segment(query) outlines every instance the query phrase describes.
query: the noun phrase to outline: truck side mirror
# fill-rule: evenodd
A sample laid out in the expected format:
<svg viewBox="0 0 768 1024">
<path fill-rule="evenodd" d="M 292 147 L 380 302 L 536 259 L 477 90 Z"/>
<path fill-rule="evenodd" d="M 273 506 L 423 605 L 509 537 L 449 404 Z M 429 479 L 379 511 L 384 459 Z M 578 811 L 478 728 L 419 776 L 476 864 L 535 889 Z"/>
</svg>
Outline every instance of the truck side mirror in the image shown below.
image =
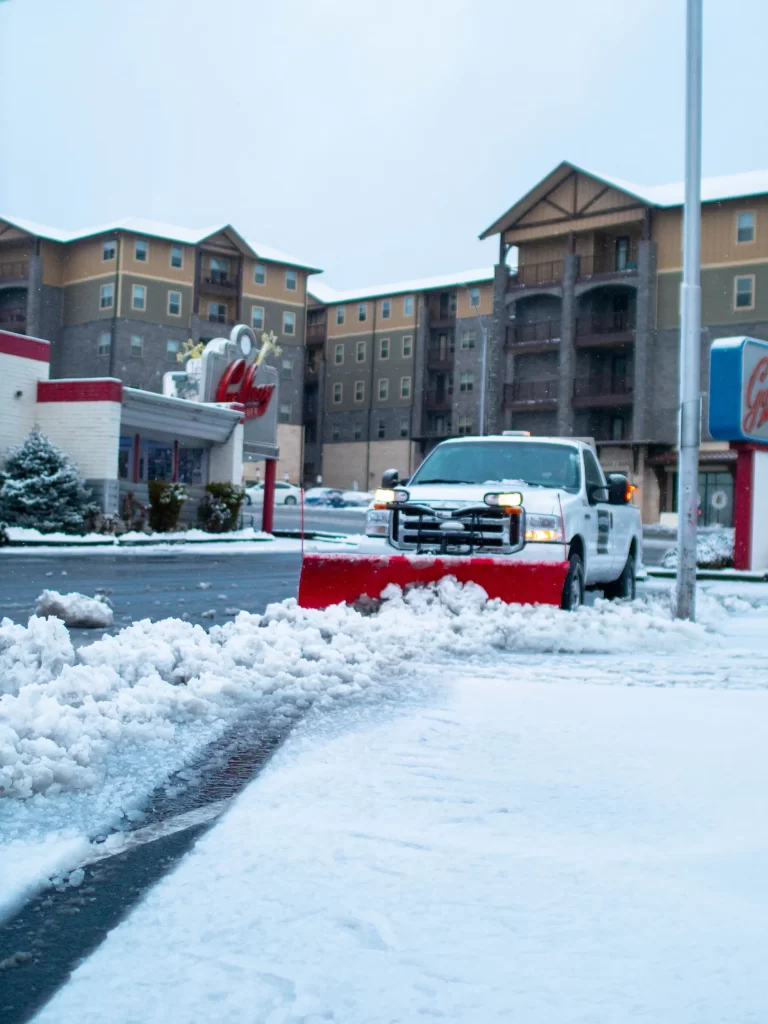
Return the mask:
<svg viewBox="0 0 768 1024">
<path fill-rule="evenodd" d="M 588 497 L 590 504 L 595 504 L 601 502 L 605 502 L 609 501 L 609 488 L 598 485 L 592 485 L 588 491 Z"/>
<path fill-rule="evenodd" d="M 399 482 L 399 473 L 397 469 L 389 469 L 384 472 L 382 478 L 382 488 L 391 489 L 397 486 Z"/>
<path fill-rule="evenodd" d="M 617 473 L 612 473 L 607 476 L 608 486 L 608 499 L 610 504 L 617 505 L 624 505 L 628 504 L 631 497 L 631 490 L 627 479 L 625 475 Z"/>
</svg>

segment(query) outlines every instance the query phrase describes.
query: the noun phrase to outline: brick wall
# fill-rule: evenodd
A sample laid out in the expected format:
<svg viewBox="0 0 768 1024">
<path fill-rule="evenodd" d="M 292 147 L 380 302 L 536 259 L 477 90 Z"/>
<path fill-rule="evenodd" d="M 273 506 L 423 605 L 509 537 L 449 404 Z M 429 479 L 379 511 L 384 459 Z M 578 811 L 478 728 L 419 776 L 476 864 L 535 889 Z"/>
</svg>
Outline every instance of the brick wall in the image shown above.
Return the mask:
<svg viewBox="0 0 768 1024">
<path fill-rule="evenodd" d="M 47 380 L 49 367 L 48 363 L 40 360 L 21 357 L 0 352 L 0 462 L 3 458 L 7 449 L 23 441 L 35 425 L 37 414 L 36 396 L 37 392 L 37 380 Z"/>
</svg>

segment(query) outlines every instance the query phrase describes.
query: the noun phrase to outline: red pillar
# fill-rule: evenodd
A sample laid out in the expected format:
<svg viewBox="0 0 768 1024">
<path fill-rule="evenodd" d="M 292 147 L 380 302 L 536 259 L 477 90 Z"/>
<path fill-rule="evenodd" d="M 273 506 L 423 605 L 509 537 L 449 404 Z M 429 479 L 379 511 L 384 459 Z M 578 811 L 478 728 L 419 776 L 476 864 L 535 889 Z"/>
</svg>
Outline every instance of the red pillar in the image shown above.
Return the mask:
<svg viewBox="0 0 768 1024">
<path fill-rule="evenodd" d="M 734 526 L 735 530 L 734 547 L 734 569 L 749 570 L 751 566 L 752 495 L 753 481 L 754 451 L 749 446 L 739 447 L 737 459 L 734 504 Z"/>
<path fill-rule="evenodd" d="M 265 471 L 263 505 L 262 518 L 262 529 L 264 532 L 271 533 L 274 527 L 274 509 L 276 474 L 277 462 L 273 459 L 267 459 L 265 462 Z"/>
<path fill-rule="evenodd" d="M 132 482 L 136 485 L 140 479 L 139 471 L 140 467 L 140 434 L 134 434 L 133 455 L 133 461 Z"/>
<path fill-rule="evenodd" d="M 172 482 L 177 483 L 179 479 L 179 452 L 180 444 L 178 440 L 174 440 L 173 444 L 172 467 Z"/>
</svg>

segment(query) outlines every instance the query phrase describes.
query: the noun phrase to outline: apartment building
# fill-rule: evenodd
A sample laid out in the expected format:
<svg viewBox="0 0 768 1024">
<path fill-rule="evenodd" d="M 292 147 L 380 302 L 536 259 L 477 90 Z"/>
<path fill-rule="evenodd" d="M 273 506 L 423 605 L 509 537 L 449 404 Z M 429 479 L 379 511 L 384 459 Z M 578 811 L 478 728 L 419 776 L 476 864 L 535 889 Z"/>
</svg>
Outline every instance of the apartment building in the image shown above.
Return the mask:
<svg viewBox="0 0 768 1024">
<path fill-rule="evenodd" d="M 408 476 L 436 441 L 455 434 L 472 434 L 479 429 L 478 406 L 484 333 L 490 329 L 493 306 L 493 272 L 489 269 L 340 293 L 317 282 L 310 287 L 304 393 L 305 450 L 304 477 L 314 482 L 319 475 L 328 486 L 368 488 L 377 485 L 385 468 L 395 467 Z"/>
<path fill-rule="evenodd" d="M 595 437 L 604 467 L 629 473 L 640 489 L 645 519 L 654 520 L 660 511 L 674 510 L 676 463 L 683 185 L 644 187 L 589 173 L 565 161 L 518 201 L 479 237 L 499 236 L 500 249 L 495 274 L 489 370 L 489 428 L 527 429 L 534 433 Z M 768 339 L 768 173 L 752 173 L 704 180 L 702 188 L 702 391 L 708 389 L 709 347 L 714 339 L 742 334 Z M 730 521 L 736 452 L 706 436 L 707 407 L 699 477 L 704 521 Z M 709 496 L 727 494 L 727 507 L 715 509 Z M 510 248 L 517 249 L 517 270 L 507 269 Z"/>
<path fill-rule="evenodd" d="M 280 372 L 279 413 L 280 473 L 298 483 L 302 465 L 303 370 L 308 276 L 319 270 L 269 247 L 246 241 L 230 224 L 199 231 L 133 218 L 85 231 L 64 231 L 13 218 L 0 218 L 0 328 L 50 341 L 52 378 L 87 377 L 119 377 L 126 385 L 161 393 L 164 373 L 182 366 L 179 360 L 186 345 L 227 334 L 232 324 L 243 321 L 258 331 L 273 331 L 283 352 L 269 358 Z"/>
</svg>

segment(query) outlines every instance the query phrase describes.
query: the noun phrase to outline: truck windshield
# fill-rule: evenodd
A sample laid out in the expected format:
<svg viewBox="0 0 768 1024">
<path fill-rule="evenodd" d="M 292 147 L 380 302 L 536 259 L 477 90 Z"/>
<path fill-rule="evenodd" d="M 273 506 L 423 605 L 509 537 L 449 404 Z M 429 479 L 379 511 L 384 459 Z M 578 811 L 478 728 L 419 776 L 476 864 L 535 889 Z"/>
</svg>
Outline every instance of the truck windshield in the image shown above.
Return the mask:
<svg viewBox="0 0 768 1024">
<path fill-rule="evenodd" d="M 578 449 L 569 446 L 546 443 L 519 443 L 503 441 L 479 441 L 442 444 L 432 452 L 410 480 L 409 486 L 429 484 L 497 484 L 503 482 L 523 482 L 529 485 L 557 488 L 577 492 L 580 486 L 580 461 Z"/>
</svg>

